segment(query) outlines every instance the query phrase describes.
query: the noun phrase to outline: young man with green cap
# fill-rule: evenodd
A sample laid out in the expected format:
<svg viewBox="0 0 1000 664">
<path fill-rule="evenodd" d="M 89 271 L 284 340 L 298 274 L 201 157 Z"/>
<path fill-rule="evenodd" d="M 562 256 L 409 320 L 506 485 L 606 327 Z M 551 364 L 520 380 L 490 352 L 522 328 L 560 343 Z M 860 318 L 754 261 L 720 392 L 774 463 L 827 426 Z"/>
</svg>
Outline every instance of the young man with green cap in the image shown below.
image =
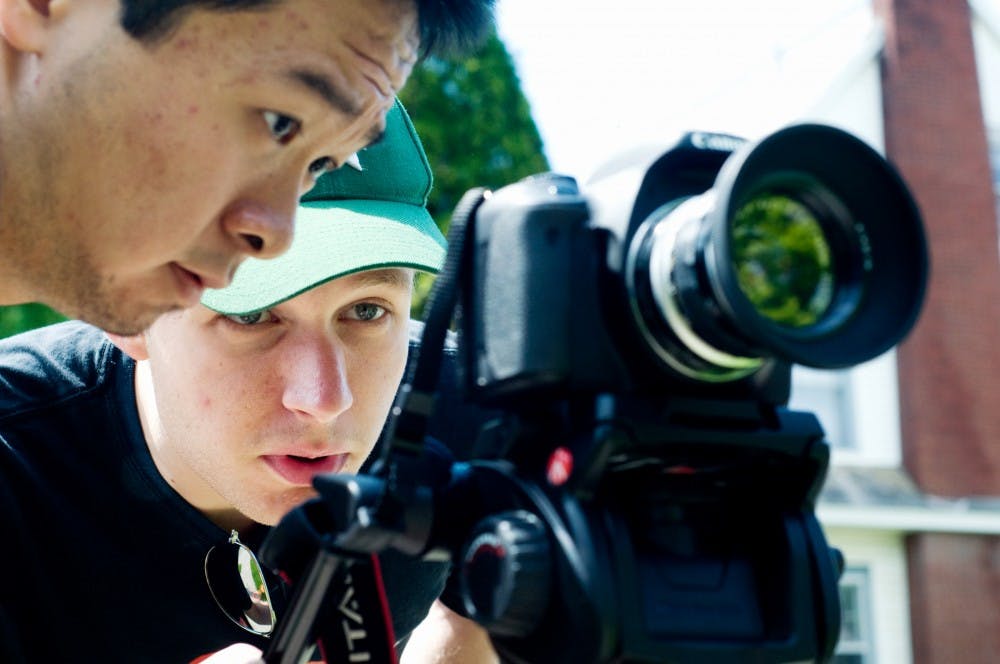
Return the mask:
<svg viewBox="0 0 1000 664">
<path fill-rule="evenodd" d="M 310 481 L 317 473 L 357 473 L 376 444 L 403 373 L 411 334 L 409 315 L 414 270 L 437 271 L 445 254 L 444 240 L 424 207 L 431 182 L 430 168 L 404 110 L 397 103 L 389 113 L 385 138 L 342 169 L 326 176 L 300 206 L 294 243 L 284 256 L 268 261 L 248 259 L 227 289 L 205 293 L 202 306 L 166 314 L 139 336 L 108 335 L 83 323 L 71 322 L 20 335 L 0 343 L 0 482 L 8 488 L 0 501 L 4 533 L 17 533 L 18 547 L 4 547 L 1 561 L 10 573 L 0 587 L 9 620 L 0 629 L 3 662 L 22 659 L 181 662 L 243 642 L 265 649 L 267 632 L 285 609 L 278 580 L 255 576 L 250 590 L 266 599 L 255 612 L 233 615 L 225 590 L 241 582 L 236 567 L 215 564 L 225 551 L 252 550 L 289 510 L 315 495 Z M 396 636 L 404 639 L 422 621 L 444 586 L 447 566 L 387 553 L 380 555 Z M 485 632 L 437 604 L 433 613 L 439 631 L 416 640 L 438 654 L 445 648 L 457 655 L 452 661 L 477 661 L 493 656 Z"/>
</svg>

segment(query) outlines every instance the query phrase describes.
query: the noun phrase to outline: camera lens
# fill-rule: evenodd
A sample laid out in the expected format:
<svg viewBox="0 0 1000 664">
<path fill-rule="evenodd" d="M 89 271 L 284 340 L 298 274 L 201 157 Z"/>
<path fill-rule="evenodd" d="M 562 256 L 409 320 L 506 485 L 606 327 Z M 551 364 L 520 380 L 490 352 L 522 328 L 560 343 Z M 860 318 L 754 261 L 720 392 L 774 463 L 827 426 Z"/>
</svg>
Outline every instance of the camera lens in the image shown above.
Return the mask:
<svg viewBox="0 0 1000 664">
<path fill-rule="evenodd" d="M 821 125 L 799 125 L 777 132 L 732 154 L 721 167 L 711 189 L 689 197 L 665 201 L 649 215 L 630 240 L 626 278 L 634 320 L 650 349 L 674 370 L 690 378 L 714 382 L 734 380 L 749 375 L 770 357 L 818 368 L 841 368 L 872 359 L 897 343 L 913 325 L 922 303 L 928 269 L 926 242 L 917 206 L 893 167 L 865 143 L 844 131 Z"/>
<path fill-rule="evenodd" d="M 778 194 L 760 194 L 742 205 L 734 215 L 731 223 L 733 266 L 740 289 L 759 314 L 779 325 L 794 328 L 815 326 L 831 308 L 835 282 L 831 249 L 818 219 L 808 206 L 790 196 Z"/>
</svg>

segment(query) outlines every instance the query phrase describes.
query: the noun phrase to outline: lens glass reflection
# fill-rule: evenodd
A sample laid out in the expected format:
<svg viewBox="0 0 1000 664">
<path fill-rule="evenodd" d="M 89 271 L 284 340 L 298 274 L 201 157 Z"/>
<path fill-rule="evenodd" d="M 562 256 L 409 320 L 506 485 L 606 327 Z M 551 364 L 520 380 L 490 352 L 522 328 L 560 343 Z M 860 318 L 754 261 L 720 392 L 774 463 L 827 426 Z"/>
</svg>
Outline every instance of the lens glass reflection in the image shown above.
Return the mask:
<svg viewBox="0 0 1000 664">
<path fill-rule="evenodd" d="M 241 547 L 238 552 L 238 570 L 250 603 L 243 607 L 242 615 L 253 632 L 267 634 L 274 628 L 275 616 L 261 567 L 257 560 L 246 547 Z"/>
<path fill-rule="evenodd" d="M 245 630 L 261 635 L 269 635 L 275 628 L 276 616 L 262 567 L 250 549 L 240 542 L 237 533 L 233 530 L 227 545 L 213 546 L 205 556 L 204 570 L 210 593 L 224 613 L 235 623 Z"/>
<path fill-rule="evenodd" d="M 780 194 L 760 194 L 751 199 L 737 210 L 731 222 L 731 251 L 739 287 L 760 315 L 780 325 L 798 329 L 816 325 L 829 309 L 834 296 L 834 278 L 831 251 L 821 225 L 809 207 L 794 198 Z"/>
</svg>

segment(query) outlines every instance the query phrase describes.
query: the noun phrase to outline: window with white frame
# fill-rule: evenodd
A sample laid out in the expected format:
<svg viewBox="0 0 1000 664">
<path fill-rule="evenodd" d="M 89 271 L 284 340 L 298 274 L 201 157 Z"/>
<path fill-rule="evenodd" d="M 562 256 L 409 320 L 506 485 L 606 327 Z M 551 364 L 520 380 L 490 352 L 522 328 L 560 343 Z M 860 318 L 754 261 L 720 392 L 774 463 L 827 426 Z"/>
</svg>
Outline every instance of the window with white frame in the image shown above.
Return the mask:
<svg viewBox="0 0 1000 664">
<path fill-rule="evenodd" d="M 1000 220 L 1000 126 L 992 126 L 987 128 L 989 155 L 992 174 L 992 180 L 995 197 L 994 195 L 995 208 L 997 212 L 997 219 Z"/>
<path fill-rule="evenodd" d="M 793 386 L 789 407 L 796 410 L 811 411 L 817 416 L 824 430 L 827 442 L 834 448 L 847 449 L 856 449 L 856 444 L 849 425 L 851 414 L 849 394 L 849 380 L 845 371 L 820 371 L 797 366 L 793 370 Z"/>
<path fill-rule="evenodd" d="M 890 351 L 870 361 L 845 370 L 816 370 L 798 366 L 794 367 L 792 377 L 792 391 L 789 405 L 792 409 L 812 412 L 817 415 L 831 448 L 831 459 L 834 464 L 857 466 L 899 467 L 901 461 L 898 389 L 898 377 L 894 352 Z"/>
<path fill-rule="evenodd" d="M 909 595 L 905 545 L 905 534 L 901 532 L 864 529 L 840 528 L 823 525 L 829 545 L 842 552 L 847 564 L 839 585 L 842 605 L 842 625 L 840 637 L 833 661 L 843 664 L 853 663 L 874 664 L 913 664 L 909 615 Z M 822 522 L 822 510 L 817 510 Z"/>
<path fill-rule="evenodd" d="M 855 567 L 844 571 L 839 585 L 841 608 L 841 629 L 840 638 L 832 662 L 836 664 L 875 664 L 874 654 L 875 648 L 872 626 L 870 587 L 867 567 Z"/>
<path fill-rule="evenodd" d="M 994 126 L 988 128 L 988 140 L 989 152 L 994 190 L 1000 194 L 1000 127 Z"/>
</svg>

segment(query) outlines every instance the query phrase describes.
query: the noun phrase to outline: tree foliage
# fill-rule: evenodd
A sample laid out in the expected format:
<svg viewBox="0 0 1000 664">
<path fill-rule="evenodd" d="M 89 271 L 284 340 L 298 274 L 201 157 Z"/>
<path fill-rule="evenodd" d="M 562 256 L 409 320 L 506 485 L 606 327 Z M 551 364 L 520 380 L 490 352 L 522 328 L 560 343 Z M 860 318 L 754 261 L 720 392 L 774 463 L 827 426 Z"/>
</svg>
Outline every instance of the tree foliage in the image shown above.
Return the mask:
<svg viewBox="0 0 1000 664">
<path fill-rule="evenodd" d="M 474 187 L 498 188 L 531 174 L 548 170 L 548 165 L 542 150 L 542 143 L 510 57 L 501 40 L 494 33 L 474 57 L 462 59 L 427 59 L 413 74 L 400 96 L 421 138 L 434 174 L 434 187 L 428 205 L 430 212 L 445 231 L 452 210 L 464 193 Z"/>
<path fill-rule="evenodd" d="M 0 307 L 0 338 L 10 336 L 19 332 L 61 321 L 66 318 L 45 305 L 34 303 Z"/>
<path fill-rule="evenodd" d="M 423 144 L 434 175 L 434 186 L 428 201 L 428 209 L 446 234 L 453 209 L 465 192 L 476 187 L 498 188 L 532 174 L 549 170 L 541 140 L 509 54 L 497 35 L 493 33 L 475 56 L 458 59 L 430 58 L 415 70 L 400 97 L 407 109 Z M 414 301 L 414 315 L 418 317 L 433 280 L 419 275 Z"/>
</svg>

